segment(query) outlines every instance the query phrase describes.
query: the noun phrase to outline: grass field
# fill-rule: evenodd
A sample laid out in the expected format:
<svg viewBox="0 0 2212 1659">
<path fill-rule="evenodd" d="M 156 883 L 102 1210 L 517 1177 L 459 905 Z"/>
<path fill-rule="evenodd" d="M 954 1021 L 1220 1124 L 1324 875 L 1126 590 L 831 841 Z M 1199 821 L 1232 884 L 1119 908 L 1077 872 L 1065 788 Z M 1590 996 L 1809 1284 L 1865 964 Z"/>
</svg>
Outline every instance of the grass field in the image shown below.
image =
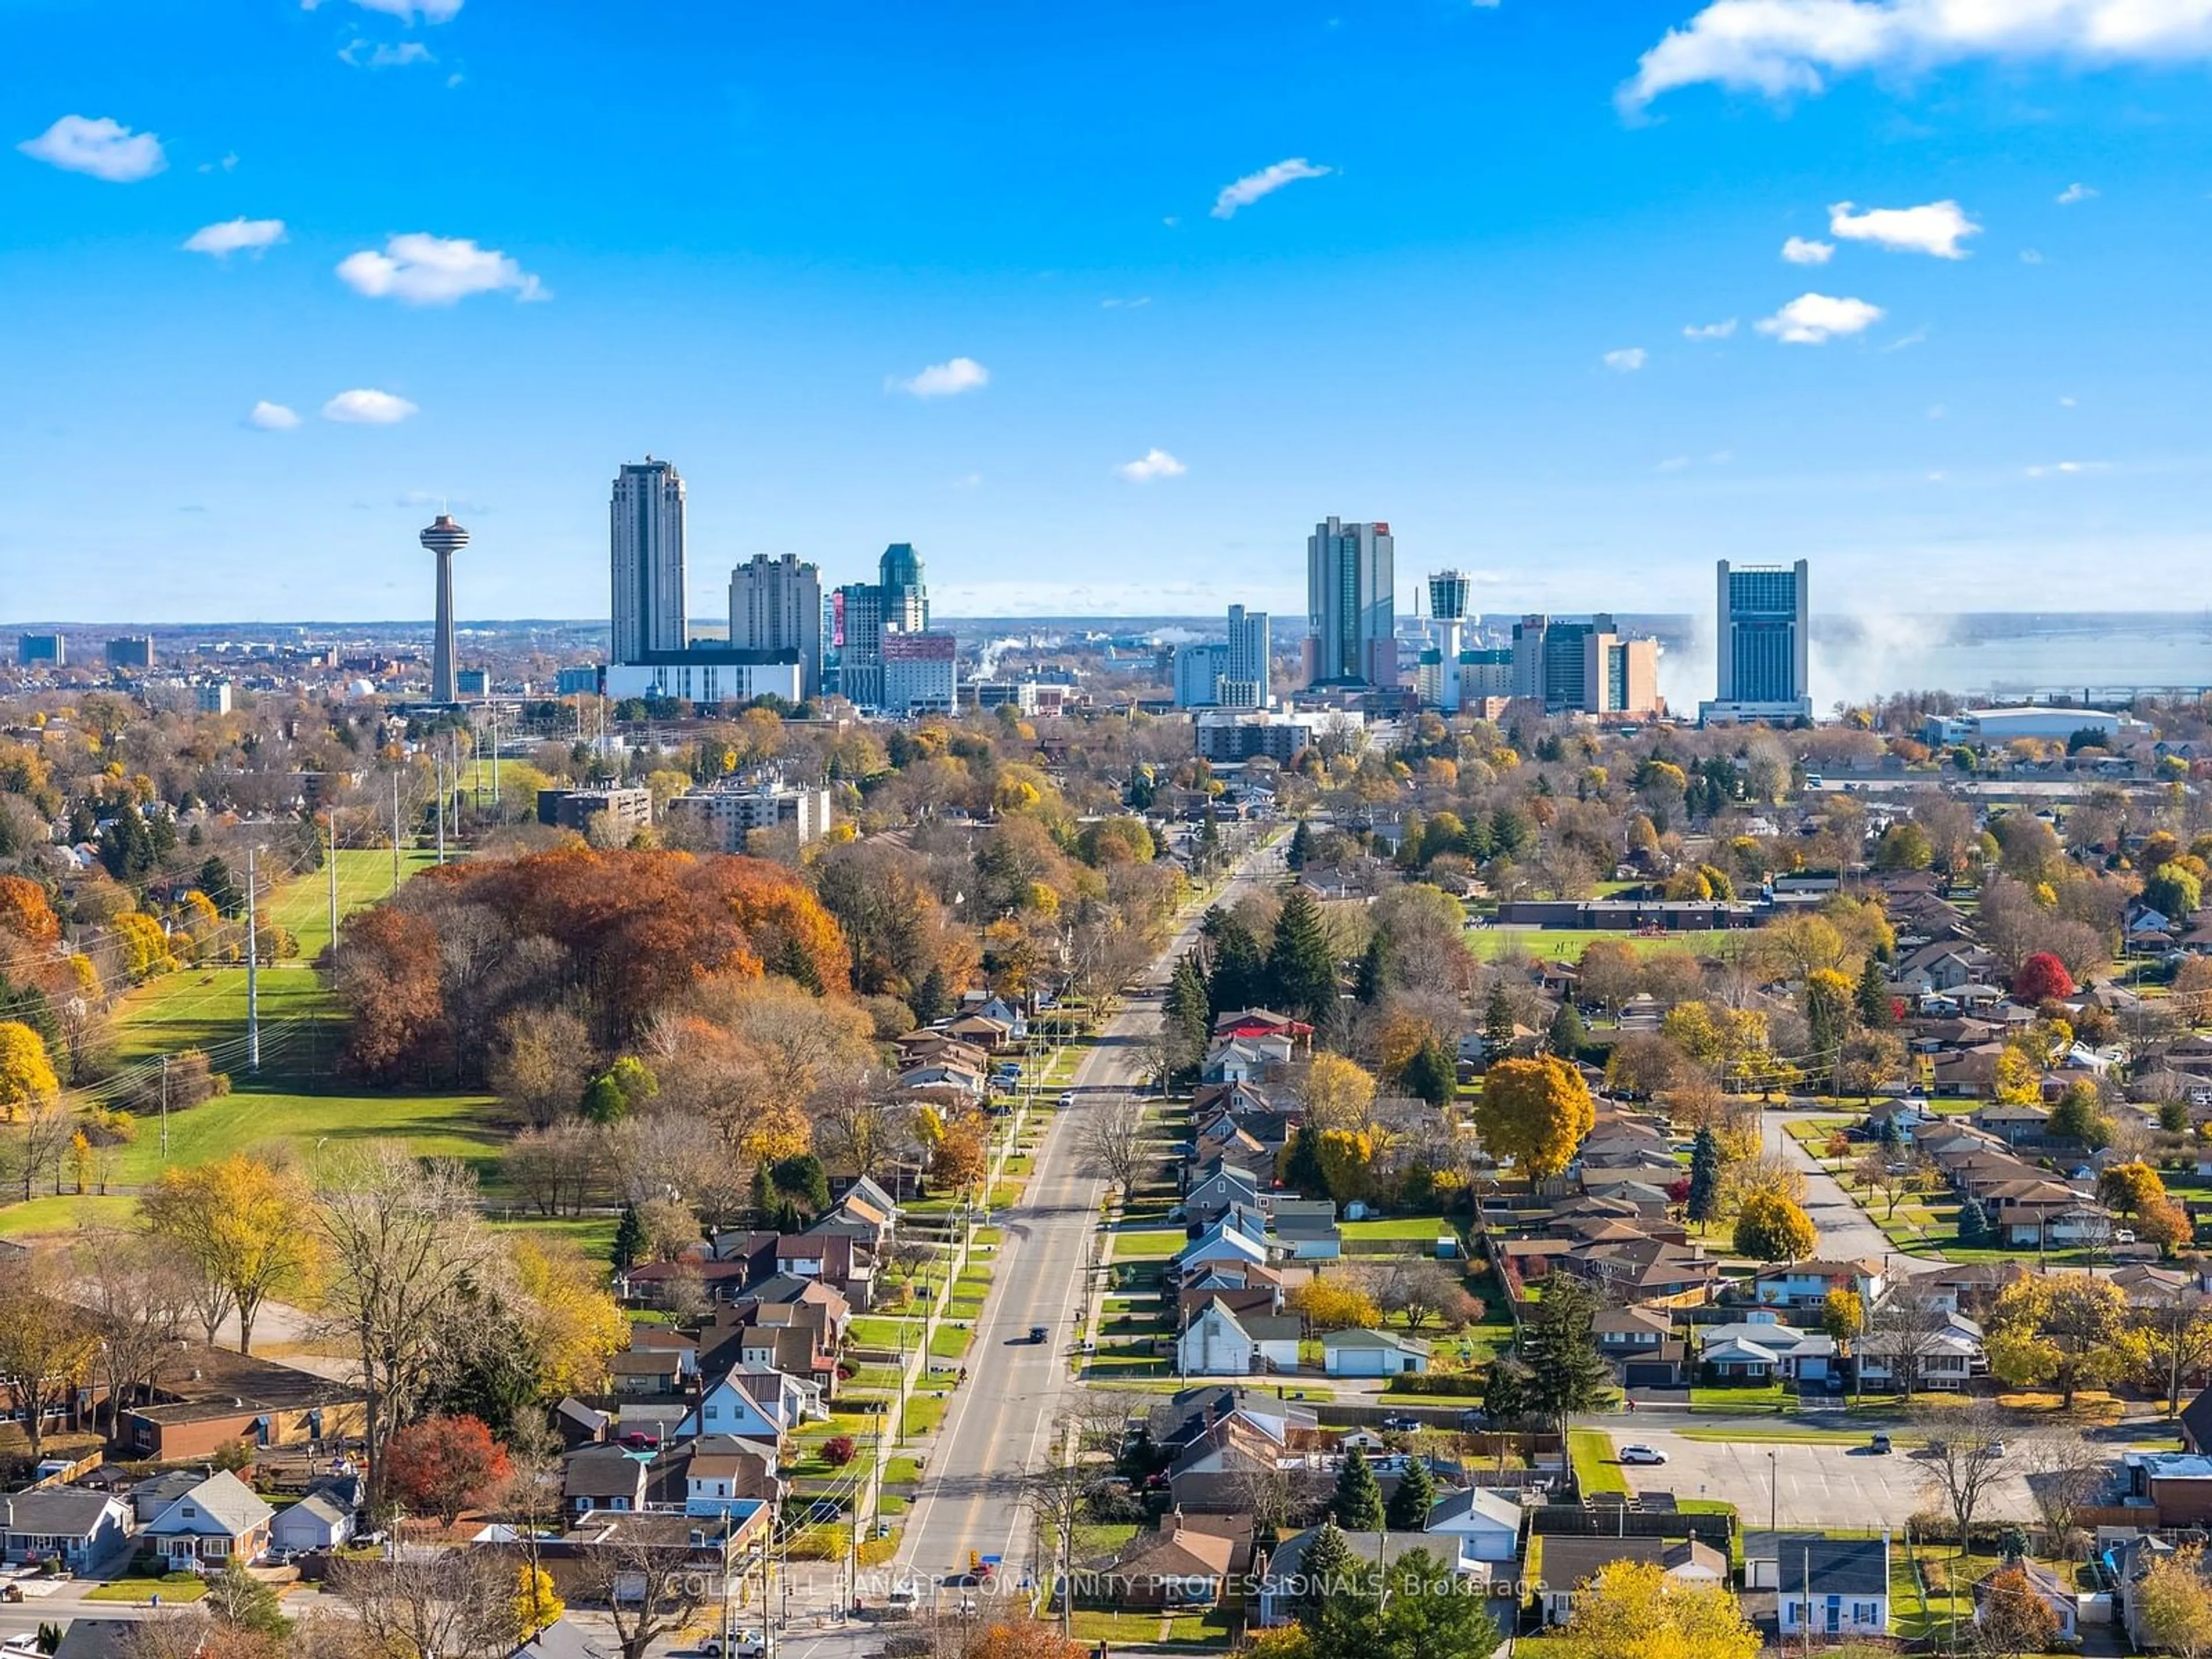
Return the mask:
<svg viewBox="0 0 2212 1659">
<path fill-rule="evenodd" d="M 1519 951 L 1536 959 L 1576 962 L 1590 942 L 1601 939 L 1626 944 L 1641 955 L 1675 948 L 1702 955 L 1712 953 L 1729 935 L 1720 931 L 1686 931 L 1650 937 L 1619 932 L 1553 930 L 1491 927 L 1468 930 L 1463 936 L 1469 951 L 1478 960 L 1489 961 Z"/>
<path fill-rule="evenodd" d="M 1623 1470 L 1617 1459 L 1611 1435 L 1601 1430 L 1571 1430 L 1569 1435 L 1570 1456 L 1579 1490 L 1585 1498 L 1595 1492 L 1627 1492 L 1630 1489 Z"/>
<path fill-rule="evenodd" d="M 1415 1216 L 1341 1223 L 1340 1231 L 1345 1240 L 1375 1240 L 1410 1241 L 1431 1247 L 1438 1237 L 1452 1237 L 1456 1231 L 1452 1223 L 1435 1216 Z"/>
</svg>

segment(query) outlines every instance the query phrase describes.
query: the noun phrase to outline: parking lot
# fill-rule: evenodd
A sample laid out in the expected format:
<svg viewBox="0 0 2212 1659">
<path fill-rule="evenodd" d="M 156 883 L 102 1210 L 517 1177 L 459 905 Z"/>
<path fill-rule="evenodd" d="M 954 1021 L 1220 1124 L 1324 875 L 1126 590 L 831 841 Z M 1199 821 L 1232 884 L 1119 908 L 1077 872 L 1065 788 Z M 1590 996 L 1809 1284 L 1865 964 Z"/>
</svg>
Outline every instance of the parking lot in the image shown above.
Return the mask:
<svg viewBox="0 0 2212 1659">
<path fill-rule="evenodd" d="M 1736 1504 L 1744 1527 L 1762 1528 L 1768 1526 L 1771 1504 L 1778 1498 L 1778 1522 L 1784 1527 L 1850 1527 L 1899 1526 L 1917 1511 L 1945 1506 L 1943 1498 L 1928 1483 L 1925 1462 L 1904 1446 L 1888 1455 L 1869 1455 L 1864 1443 L 1808 1445 L 1695 1440 L 1638 1422 L 1633 1430 L 1620 1425 L 1613 1431 L 1617 1444 L 1643 1443 L 1665 1453 L 1667 1464 L 1624 1469 L 1632 1488 L 1673 1492 L 1678 1500 L 1703 1498 Z M 2016 1462 L 1993 1485 L 1977 1513 L 1990 1517 L 2033 1518 L 2033 1510 L 2021 1467 Z"/>
</svg>

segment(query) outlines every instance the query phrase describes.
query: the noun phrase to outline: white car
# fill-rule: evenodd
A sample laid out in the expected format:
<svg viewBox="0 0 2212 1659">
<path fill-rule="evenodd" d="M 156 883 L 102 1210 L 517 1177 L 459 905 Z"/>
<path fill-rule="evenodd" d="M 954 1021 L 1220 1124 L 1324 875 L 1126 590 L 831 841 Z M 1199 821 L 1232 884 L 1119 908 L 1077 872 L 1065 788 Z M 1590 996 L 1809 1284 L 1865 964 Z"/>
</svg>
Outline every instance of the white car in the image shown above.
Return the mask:
<svg viewBox="0 0 2212 1659">
<path fill-rule="evenodd" d="M 1617 1460 L 1622 1465 L 1662 1465 L 1668 1462 L 1666 1455 L 1657 1449 L 1642 1443 L 1632 1443 L 1620 1448 Z"/>
<path fill-rule="evenodd" d="M 709 1637 L 702 1645 L 701 1651 L 717 1659 L 760 1659 L 765 1651 L 764 1638 L 760 1632 L 745 1631 L 738 1632 L 726 1647 L 720 1637 Z"/>
</svg>

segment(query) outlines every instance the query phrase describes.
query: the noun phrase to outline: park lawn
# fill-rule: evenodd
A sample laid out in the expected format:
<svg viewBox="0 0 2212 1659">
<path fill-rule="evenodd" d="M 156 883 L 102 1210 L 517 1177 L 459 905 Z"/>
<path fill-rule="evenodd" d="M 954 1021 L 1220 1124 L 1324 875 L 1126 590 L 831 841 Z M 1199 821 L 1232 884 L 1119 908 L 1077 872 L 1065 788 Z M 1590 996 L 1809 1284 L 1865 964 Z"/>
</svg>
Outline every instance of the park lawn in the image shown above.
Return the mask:
<svg viewBox="0 0 2212 1659">
<path fill-rule="evenodd" d="M 331 941 L 329 918 L 329 878 L 327 870 L 316 870 L 283 884 L 267 899 L 267 908 L 272 921 L 298 939 L 301 960 L 312 962 Z M 392 891 L 392 859 L 390 848 L 340 848 L 337 855 L 338 912 L 342 919 L 356 910 L 389 897 Z M 402 883 L 422 869 L 436 865 L 435 849 L 402 848 L 398 863 Z"/>
<path fill-rule="evenodd" d="M 119 1227 L 129 1225 L 136 1213 L 137 1200 L 119 1195 L 46 1195 L 37 1196 L 27 1203 L 19 1200 L 0 1208 L 0 1237 L 20 1239 L 70 1234 L 81 1226 Z"/>
<path fill-rule="evenodd" d="M 1456 1231 L 1452 1223 L 1439 1216 L 1413 1216 L 1340 1223 L 1340 1232 L 1346 1241 L 1362 1240 L 1413 1241 L 1431 1245 L 1436 1238 L 1455 1237 Z"/>
<path fill-rule="evenodd" d="M 386 1094 L 349 1091 L 296 1092 L 246 1087 L 169 1116 L 169 1164 L 197 1165 L 283 1140 L 309 1153 L 321 1142 L 402 1139 L 419 1156 L 455 1158 L 489 1175 L 510 1136 L 489 1120 L 497 1105 L 490 1097 L 471 1094 Z M 125 1184 L 151 1182 L 162 1167 L 160 1121 L 157 1115 L 141 1118 L 137 1139 L 118 1158 L 111 1179 Z"/>
<path fill-rule="evenodd" d="M 1109 1233 L 1114 1259 L 1117 1261 L 1160 1260 L 1174 1255 L 1189 1242 L 1186 1234 L 1178 1229 L 1113 1231 Z"/>
<path fill-rule="evenodd" d="M 119 1066 L 142 1063 L 190 1047 L 210 1050 L 216 1070 L 244 1073 L 243 1044 L 247 1017 L 247 970 L 242 967 L 185 968 L 149 981 L 127 993 L 118 1006 L 112 1026 L 115 1059 Z M 337 1002 L 319 975 L 303 963 L 289 962 L 262 969 L 256 977 L 264 1070 L 296 1073 L 307 1069 L 327 1069 L 338 1014 Z"/>
<path fill-rule="evenodd" d="M 1510 954 L 1516 949 L 1536 959 L 1565 962 L 1577 962 L 1591 941 L 1602 939 L 1624 943 L 1641 955 L 1676 948 L 1703 956 L 1713 953 L 1729 935 L 1722 931 L 1686 931 L 1653 936 L 1602 931 L 1550 931 L 1528 928 L 1489 927 L 1468 930 L 1463 936 L 1468 949 L 1478 960 L 1489 961 Z"/>
<path fill-rule="evenodd" d="M 1595 1492 L 1627 1493 L 1630 1489 L 1625 1472 L 1619 1463 L 1611 1435 L 1601 1430 L 1583 1429 L 1569 1431 L 1569 1453 L 1579 1490 L 1585 1498 Z"/>
<path fill-rule="evenodd" d="M 574 1246 L 590 1260 L 603 1263 L 610 1262 L 618 1218 L 611 1215 L 558 1218 L 522 1217 L 493 1222 L 496 1228 L 532 1236 L 547 1243 L 558 1242 Z"/>
</svg>

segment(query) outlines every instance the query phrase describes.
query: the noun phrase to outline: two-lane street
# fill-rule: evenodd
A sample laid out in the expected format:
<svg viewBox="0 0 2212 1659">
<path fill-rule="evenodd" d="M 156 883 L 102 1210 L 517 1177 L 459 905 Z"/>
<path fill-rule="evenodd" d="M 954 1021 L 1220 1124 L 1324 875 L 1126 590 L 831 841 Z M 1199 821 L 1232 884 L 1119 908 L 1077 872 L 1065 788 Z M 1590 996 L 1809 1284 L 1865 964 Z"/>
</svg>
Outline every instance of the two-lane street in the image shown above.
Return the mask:
<svg viewBox="0 0 2212 1659">
<path fill-rule="evenodd" d="M 995 1218 L 1003 1237 L 969 1363 L 970 1380 L 955 1393 L 905 1526 L 896 1571 L 901 1577 L 965 1573 L 970 1555 L 1000 1555 L 1010 1570 L 1031 1560 L 1031 1525 L 1021 1499 L 1020 1477 L 1044 1463 L 1066 1393 L 1074 1320 L 1086 1293 L 1086 1267 L 1105 1182 L 1084 1167 L 1079 1127 L 1085 1112 L 1139 1085 L 1142 1066 L 1139 1045 L 1160 1018 L 1160 988 L 1176 960 L 1193 945 L 1200 917 L 1194 915 L 1156 958 L 1146 983 L 1103 1031 L 1075 1076 L 1073 1107 L 1054 1113 L 1020 1202 Z M 1231 902 L 1249 884 L 1281 874 L 1279 854 L 1266 849 L 1254 854 L 1217 902 Z M 1048 1340 L 1031 1344 L 1028 1333 L 1044 1327 Z"/>
</svg>

